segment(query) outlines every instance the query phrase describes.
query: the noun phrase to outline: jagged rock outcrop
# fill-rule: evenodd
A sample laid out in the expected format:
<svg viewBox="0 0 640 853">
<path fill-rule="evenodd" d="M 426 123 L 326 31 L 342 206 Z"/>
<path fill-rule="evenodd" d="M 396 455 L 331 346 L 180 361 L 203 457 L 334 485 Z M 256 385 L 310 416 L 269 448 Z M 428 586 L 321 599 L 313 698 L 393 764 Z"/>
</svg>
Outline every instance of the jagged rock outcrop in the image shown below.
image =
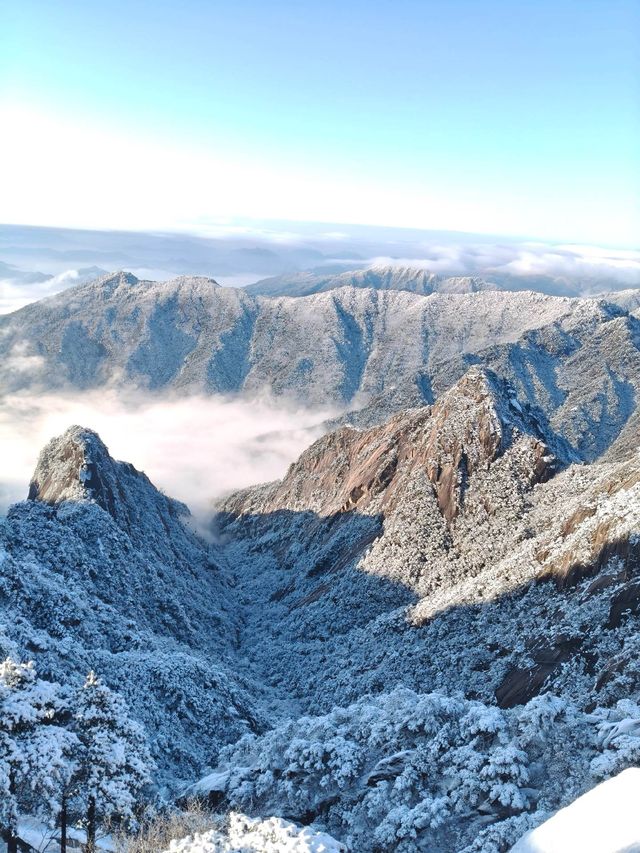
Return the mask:
<svg viewBox="0 0 640 853">
<path fill-rule="evenodd" d="M 612 649 L 621 641 L 633 647 L 635 635 L 622 614 L 636 607 L 636 579 L 640 500 L 637 454 L 617 463 L 571 465 L 571 449 L 537 413 L 515 396 L 513 387 L 487 370 L 474 368 L 432 406 L 396 414 L 385 424 L 365 430 L 343 427 L 316 441 L 289 470 L 283 481 L 239 492 L 224 501 L 217 522 L 231 560 L 244 567 L 238 582 L 245 600 L 264 602 L 259 612 L 249 607 L 247 636 L 269 636 L 269 642 L 253 653 L 275 680 L 285 679 L 302 702 L 314 667 L 322 671 L 325 688 L 340 703 L 375 684 L 410 683 L 418 690 L 452 685 L 509 708 L 559 684 L 576 698 L 592 696 L 601 671 L 609 671 Z M 279 648 L 288 649 L 286 668 L 274 663 Z M 603 628 L 614 624 L 619 632 L 616 639 Z M 590 619 L 604 631 L 587 631 Z"/>
<path fill-rule="evenodd" d="M 241 492 L 224 503 L 224 510 L 230 514 L 271 513 L 279 510 L 310 511 L 324 517 L 358 508 L 359 512 L 381 512 L 386 515 L 398 507 L 407 497 L 407 484 L 419 470 L 431 484 L 441 513 L 449 523 L 458 515 L 471 479 L 476 472 L 488 470 L 496 459 L 526 435 L 534 462 L 527 476 L 530 484 L 546 479 L 558 467 L 557 457 L 565 461 L 571 460 L 571 451 L 564 441 L 543 426 L 530 411 L 524 411 L 507 384 L 490 372 L 474 367 L 433 406 L 402 412 L 381 426 L 362 431 L 349 427 L 342 427 L 315 442 L 291 468 L 283 480 L 270 486 Z"/>
<path fill-rule="evenodd" d="M 54 505 L 67 501 L 93 501 L 107 512 L 136 541 L 142 532 L 155 523 L 161 524 L 170 542 L 174 531 L 183 529 L 178 520 L 189 515 L 189 508 L 157 491 L 145 474 L 130 464 L 113 460 L 101 439 L 94 431 L 74 425 L 62 435 L 51 440 L 41 453 L 29 488 L 28 499 Z"/>
</svg>

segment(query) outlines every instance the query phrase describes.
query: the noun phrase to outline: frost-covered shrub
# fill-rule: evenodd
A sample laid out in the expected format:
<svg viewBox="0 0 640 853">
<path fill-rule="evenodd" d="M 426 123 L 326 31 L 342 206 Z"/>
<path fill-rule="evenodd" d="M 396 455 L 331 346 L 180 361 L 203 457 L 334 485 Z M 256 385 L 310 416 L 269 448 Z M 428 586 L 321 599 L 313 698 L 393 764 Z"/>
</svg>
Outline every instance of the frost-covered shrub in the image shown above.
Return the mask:
<svg viewBox="0 0 640 853">
<path fill-rule="evenodd" d="M 593 759 L 591 766 L 594 775 L 600 779 L 604 779 L 617 774 L 626 768 L 640 764 L 640 705 L 632 700 L 627 699 L 619 701 L 613 709 L 600 711 L 597 715 L 601 721 L 599 727 L 599 736 L 602 752 Z"/>
<path fill-rule="evenodd" d="M 168 847 L 174 839 L 180 839 L 206 833 L 216 827 L 216 822 L 200 801 L 193 798 L 182 809 L 170 808 L 157 812 L 153 810 L 140 823 L 135 834 L 128 834 L 122 830 L 115 835 L 115 844 L 117 853 L 155 853 Z"/>
</svg>

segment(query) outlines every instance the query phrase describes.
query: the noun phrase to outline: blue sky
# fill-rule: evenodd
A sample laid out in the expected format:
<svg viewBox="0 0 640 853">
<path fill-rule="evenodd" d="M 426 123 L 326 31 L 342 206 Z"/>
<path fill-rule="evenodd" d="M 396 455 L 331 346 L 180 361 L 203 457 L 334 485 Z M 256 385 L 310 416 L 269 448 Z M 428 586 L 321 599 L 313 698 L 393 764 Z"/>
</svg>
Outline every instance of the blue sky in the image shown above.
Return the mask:
<svg viewBox="0 0 640 853">
<path fill-rule="evenodd" d="M 486 0 L 338 2 L 163 2 L 54 2 L 5 0 L 0 38 L 0 101 L 5 117 L 3 162 L 12 164 L 0 211 L 2 221 L 101 227 L 181 227 L 247 216 L 444 228 L 634 246 L 640 229 L 640 2 Z"/>
</svg>

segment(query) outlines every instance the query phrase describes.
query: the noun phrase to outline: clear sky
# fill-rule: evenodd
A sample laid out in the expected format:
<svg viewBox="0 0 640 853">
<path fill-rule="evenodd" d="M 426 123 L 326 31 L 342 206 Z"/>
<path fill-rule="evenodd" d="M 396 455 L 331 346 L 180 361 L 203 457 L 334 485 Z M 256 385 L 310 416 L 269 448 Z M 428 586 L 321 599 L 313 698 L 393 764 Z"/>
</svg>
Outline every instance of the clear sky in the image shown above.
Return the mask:
<svg viewBox="0 0 640 853">
<path fill-rule="evenodd" d="M 276 0 L 100 0 L 2 0 L 0 7 L 0 221 L 90 227 L 183 228 L 244 216 L 453 229 L 628 246 L 637 245 L 640 226 L 640 0 L 338 0 L 283 2 Z"/>
</svg>

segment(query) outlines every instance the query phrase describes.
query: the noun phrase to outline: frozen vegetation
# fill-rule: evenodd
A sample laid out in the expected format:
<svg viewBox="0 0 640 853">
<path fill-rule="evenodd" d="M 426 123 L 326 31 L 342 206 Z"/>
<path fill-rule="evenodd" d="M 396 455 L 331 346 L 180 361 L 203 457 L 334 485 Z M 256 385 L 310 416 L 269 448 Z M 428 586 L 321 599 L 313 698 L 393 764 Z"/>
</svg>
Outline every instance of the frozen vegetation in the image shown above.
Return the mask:
<svg viewBox="0 0 640 853">
<path fill-rule="evenodd" d="M 382 394 L 311 445 L 281 480 L 239 491 L 218 504 L 207 542 L 195 533 L 185 506 L 160 493 L 141 471 L 113 459 L 97 434 L 77 425 L 51 441 L 41 453 L 25 502 L 14 505 L 0 524 L 0 780 L 3 832 L 12 837 L 25 819 L 84 832 L 89 848 L 99 832 L 131 833 L 128 850 L 149 853 L 140 835 L 151 810 L 170 815 L 195 795 L 215 814 L 210 825 L 178 832 L 153 853 L 271 850 L 456 853 L 503 853 L 528 832 L 532 843 L 566 820 L 554 812 L 640 761 L 640 578 L 640 461 L 636 399 L 640 382 L 639 324 L 629 294 L 620 301 L 558 299 L 529 293 L 423 294 L 350 288 L 299 298 L 254 297 L 220 288 L 209 279 L 181 279 L 159 285 L 120 275 L 78 288 L 4 318 L 5 351 L 44 340 L 20 382 L 81 386 L 134 377 L 158 389 L 199 386 L 245 392 L 273 381 L 277 391 L 353 403 L 363 391 Z M 311 364 L 295 377 L 289 367 L 302 352 Z M 5 361 L 5 382 L 18 376 Z"/>
</svg>

